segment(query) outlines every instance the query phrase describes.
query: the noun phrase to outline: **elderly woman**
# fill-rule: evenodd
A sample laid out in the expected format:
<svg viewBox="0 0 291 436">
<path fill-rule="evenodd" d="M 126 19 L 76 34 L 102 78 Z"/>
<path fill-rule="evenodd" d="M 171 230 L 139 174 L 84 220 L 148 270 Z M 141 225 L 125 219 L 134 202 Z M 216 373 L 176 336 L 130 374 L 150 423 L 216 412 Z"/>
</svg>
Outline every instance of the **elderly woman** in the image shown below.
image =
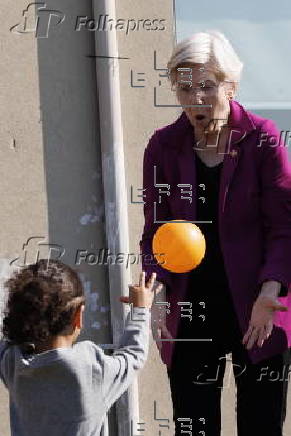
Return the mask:
<svg viewBox="0 0 291 436">
<path fill-rule="evenodd" d="M 219 436 L 221 428 L 221 416 L 220 401 L 227 354 L 231 353 L 237 393 L 237 420 L 238 436 L 281 436 L 286 410 L 291 320 L 287 310 L 291 305 L 288 290 L 291 279 L 291 177 L 286 150 L 274 122 L 251 113 L 234 100 L 241 74 L 242 64 L 228 40 L 219 32 L 197 33 L 177 45 L 168 64 L 170 79 L 183 110 L 181 116 L 173 123 L 154 132 L 145 150 L 143 177 L 145 226 L 140 244 L 143 257 L 143 268 L 149 274 L 156 271 L 158 281 L 165 285 L 164 300 L 168 302 L 168 313 L 156 304 L 152 309 L 153 332 L 170 380 L 176 435 L 180 435 L 182 430 L 191 430 L 193 435 Z M 206 254 L 199 266 L 189 272 L 181 274 L 170 272 L 155 262 L 146 262 L 152 255 L 152 237 L 162 222 L 176 219 L 194 222 L 201 228 L 206 240 Z M 192 303 L 192 319 L 184 315 Z"/>
</svg>

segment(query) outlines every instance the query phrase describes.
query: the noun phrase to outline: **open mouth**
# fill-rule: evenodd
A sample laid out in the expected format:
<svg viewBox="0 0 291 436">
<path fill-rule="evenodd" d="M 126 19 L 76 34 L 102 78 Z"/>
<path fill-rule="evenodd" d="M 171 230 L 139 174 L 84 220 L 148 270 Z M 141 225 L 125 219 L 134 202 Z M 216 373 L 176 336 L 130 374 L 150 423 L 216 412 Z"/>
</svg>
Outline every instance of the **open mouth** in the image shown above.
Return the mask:
<svg viewBox="0 0 291 436">
<path fill-rule="evenodd" d="M 205 119 L 205 115 L 201 114 L 199 114 L 195 116 L 195 119 L 199 121 Z"/>
</svg>

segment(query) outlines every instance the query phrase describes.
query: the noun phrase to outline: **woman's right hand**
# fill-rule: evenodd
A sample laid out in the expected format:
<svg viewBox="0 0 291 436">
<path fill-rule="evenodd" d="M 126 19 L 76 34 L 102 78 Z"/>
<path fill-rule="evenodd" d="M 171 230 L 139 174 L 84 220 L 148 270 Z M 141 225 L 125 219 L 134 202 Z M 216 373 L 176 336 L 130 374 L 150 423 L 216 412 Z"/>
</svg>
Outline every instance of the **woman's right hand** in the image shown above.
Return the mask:
<svg viewBox="0 0 291 436">
<path fill-rule="evenodd" d="M 166 326 L 166 317 L 167 313 L 166 312 L 167 306 L 155 303 L 154 299 L 151 309 L 151 326 L 153 338 L 156 342 L 158 349 L 161 350 L 162 345 L 161 338 L 162 334 L 167 339 L 174 339 Z M 159 301 L 166 302 L 166 292 L 165 285 L 161 287 L 161 283 L 156 281 L 156 290 L 160 290 L 159 294 Z"/>
</svg>

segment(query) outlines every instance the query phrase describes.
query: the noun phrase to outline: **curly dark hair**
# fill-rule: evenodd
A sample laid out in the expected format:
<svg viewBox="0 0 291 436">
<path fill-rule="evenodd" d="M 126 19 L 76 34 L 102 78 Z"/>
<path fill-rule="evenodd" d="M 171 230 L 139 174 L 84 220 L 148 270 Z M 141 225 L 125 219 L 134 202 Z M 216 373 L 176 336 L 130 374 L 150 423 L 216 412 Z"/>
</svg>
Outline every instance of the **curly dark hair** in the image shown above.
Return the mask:
<svg viewBox="0 0 291 436">
<path fill-rule="evenodd" d="M 4 284 L 8 291 L 8 298 L 6 307 L 4 312 L 3 327 L 3 336 L 9 341 L 15 344 L 40 344 L 57 335 L 64 331 L 71 323 L 74 314 L 77 308 L 85 302 L 84 292 L 82 284 L 77 272 L 67 265 L 57 260 L 47 259 L 40 259 L 37 263 L 26 266 L 19 271 L 15 271 L 11 277 Z"/>
</svg>

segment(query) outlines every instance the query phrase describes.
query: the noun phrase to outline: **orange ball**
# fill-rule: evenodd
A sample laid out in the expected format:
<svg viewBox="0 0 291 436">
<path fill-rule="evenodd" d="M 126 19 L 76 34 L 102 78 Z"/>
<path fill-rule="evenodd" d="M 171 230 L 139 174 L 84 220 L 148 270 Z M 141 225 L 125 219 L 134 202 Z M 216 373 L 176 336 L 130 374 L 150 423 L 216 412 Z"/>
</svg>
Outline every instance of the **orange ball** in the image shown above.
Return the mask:
<svg viewBox="0 0 291 436">
<path fill-rule="evenodd" d="M 204 236 L 198 226 L 185 220 L 172 220 L 160 226 L 154 235 L 152 243 L 153 253 L 158 263 L 164 268 L 172 272 L 179 273 L 185 273 L 197 267 L 200 263 L 205 255 L 206 245 Z M 184 221 L 182 222 L 175 222 L 177 221 Z"/>
</svg>

